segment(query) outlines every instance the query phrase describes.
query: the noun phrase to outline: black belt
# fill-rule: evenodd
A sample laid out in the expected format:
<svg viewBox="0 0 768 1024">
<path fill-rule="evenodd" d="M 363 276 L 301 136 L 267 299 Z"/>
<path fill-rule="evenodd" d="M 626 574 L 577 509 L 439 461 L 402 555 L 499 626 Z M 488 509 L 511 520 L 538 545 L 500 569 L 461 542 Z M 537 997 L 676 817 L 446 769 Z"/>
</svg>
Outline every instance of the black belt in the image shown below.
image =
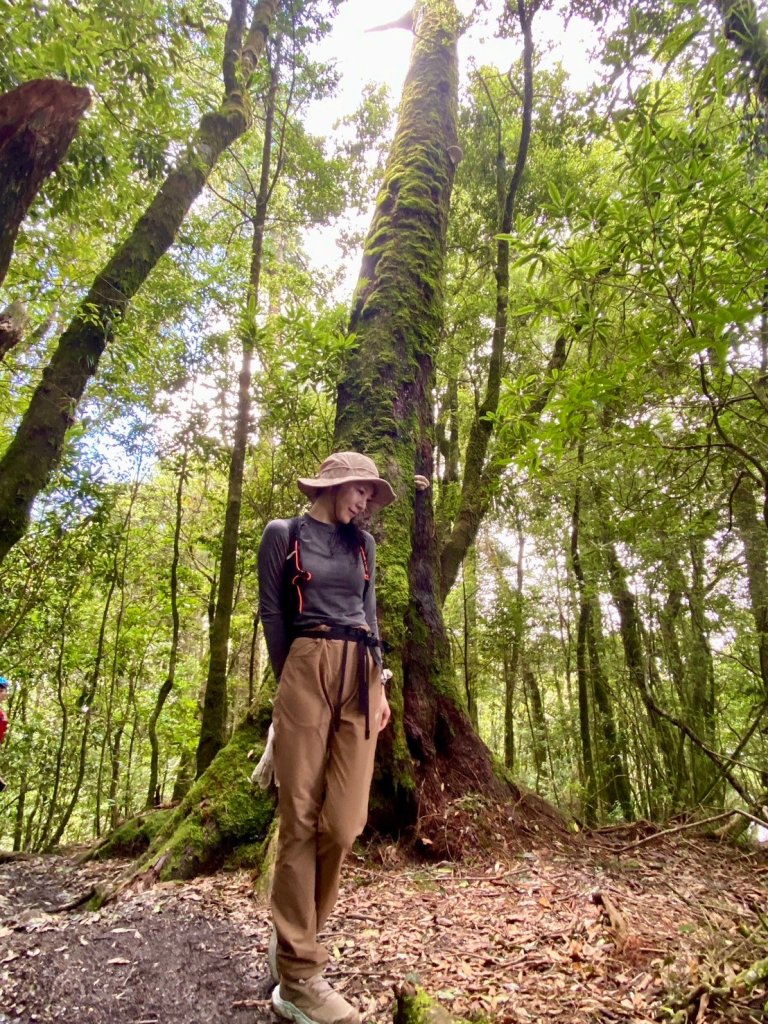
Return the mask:
<svg viewBox="0 0 768 1024">
<path fill-rule="evenodd" d="M 358 708 L 365 717 L 365 739 L 370 738 L 369 675 L 369 667 L 366 655 L 368 648 L 372 650 L 382 645 L 372 632 L 360 627 L 334 625 L 326 627 L 313 627 L 299 628 L 292 631 L 292 638 L 301 637 L 330 640 L 345 640 L 343 651 L 338 694 L 335 706 L 333 708 L 333 723 L 335 731 L 341 727 L 341 707 L 348 648 L 347 642 L 356 643 L 358 655 L 357 673 L 358 695 Z"/>
</svg>

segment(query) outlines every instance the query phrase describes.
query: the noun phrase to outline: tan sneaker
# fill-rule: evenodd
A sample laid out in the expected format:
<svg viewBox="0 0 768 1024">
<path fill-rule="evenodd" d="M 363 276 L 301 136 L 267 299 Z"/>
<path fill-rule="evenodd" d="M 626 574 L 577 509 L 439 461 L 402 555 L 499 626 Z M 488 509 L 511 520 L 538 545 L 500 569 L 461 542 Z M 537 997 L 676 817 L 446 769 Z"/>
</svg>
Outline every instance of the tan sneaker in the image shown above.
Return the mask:
<svg viewBox="0 0 768 1024">
<path fill-rule="evenodd" d="M 275 1011 L 281 1016 L 298 1024 L 360 1024 L 360 1016 L 353 1006 L 328 983 L 320 974 L 308 979 L 295 982 L 282 980 L 272 993 L 272 1004 Z"/>
</svg>

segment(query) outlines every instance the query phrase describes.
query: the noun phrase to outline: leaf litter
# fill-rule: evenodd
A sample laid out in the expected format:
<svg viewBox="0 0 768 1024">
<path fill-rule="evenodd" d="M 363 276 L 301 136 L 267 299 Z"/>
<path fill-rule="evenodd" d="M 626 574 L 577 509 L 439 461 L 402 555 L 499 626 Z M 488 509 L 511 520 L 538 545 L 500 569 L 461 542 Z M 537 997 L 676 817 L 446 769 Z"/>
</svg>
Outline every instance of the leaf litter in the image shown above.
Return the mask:
<svg viewBox="0 0 768 1024">
<path fill-rule="evenodd" d="M 634 850 L 626 847 L 636 833 L 629 826 L 583 837 L 547 838 L 523 850 L 519 836 L 508 835 L 496 848 L 466 853 L 460 860 L 418 861 L 393 845 L 377 842 L 349 857 L 338 902 L 324 938 L 332 957 L 326 975 L 375 1024 L 392 1021 L 393 986 L 414 978 L 449 1012 L 466 1019 L 518 1024 L 546 1021 L 573 1024 L 637 1024 L 665 1020 L 715 1024 L 748 1024 L 768 1020 L 766 985 L 722 993 L 736 974 L 763 956 L 768 945 L 768 875 L 766 854 L 753 855 L 697 837 L 665 836 Z M 79 865 L 76 857 L 63 855 L 13 861 L 0 865 L 0 1021 L 48 1022 L 78 1020 L 104 1024 L 212 1024 L 273 1021 L 265 956 L 270 927 L 267 902 L 247 872 L 227 873 L 130 892 L 98 911 L 57 911 L 80 893 L 116 878 L 124 863 Z"/>
</svg>

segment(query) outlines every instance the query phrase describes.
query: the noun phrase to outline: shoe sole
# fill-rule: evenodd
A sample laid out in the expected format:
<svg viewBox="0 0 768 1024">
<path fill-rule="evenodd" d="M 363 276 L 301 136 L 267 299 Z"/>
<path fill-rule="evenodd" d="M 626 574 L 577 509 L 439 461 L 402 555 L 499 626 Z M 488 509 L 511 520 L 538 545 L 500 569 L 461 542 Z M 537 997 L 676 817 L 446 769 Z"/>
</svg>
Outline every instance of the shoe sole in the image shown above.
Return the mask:
<svg viewBox="0 0 768 1024">
<path fill-rule="evenodd" d="M 272 1007 L 278 1015 L 288 1020 L 292 1020 L 298 1024 L 319 1024 L 316 1020 L 310 1017 L 294 1004 L 289 1001 L 283 999 L 280 994 L 280 988 L 279 983 L 274 989 L 271 997 Z M 360 1017 L 355 1017 L 356 1024 L 360 1024 Z M 348 1016 L 345 1020 L 351 1020 Z"/>
<path fill-rule="evenodd" d="M 281 998 L 278 984 L 273 991 L 271 999 L 273 1008 L 277 1014 L 286 1019 L 295 1021 L 298 1024 L 318 1024 L 315 1020 L 309 1017 L 294 1004 Z"/>
</svg>

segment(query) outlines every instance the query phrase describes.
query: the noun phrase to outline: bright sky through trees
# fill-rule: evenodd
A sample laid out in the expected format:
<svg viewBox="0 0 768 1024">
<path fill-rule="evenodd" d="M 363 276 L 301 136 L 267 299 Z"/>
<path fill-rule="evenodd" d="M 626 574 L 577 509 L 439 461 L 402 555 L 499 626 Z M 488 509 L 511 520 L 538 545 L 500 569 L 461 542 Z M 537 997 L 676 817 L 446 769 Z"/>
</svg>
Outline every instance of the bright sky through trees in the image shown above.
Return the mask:
<svg viewBox="0 0 768 1024">
<path fill-rule="evenodd" d="M 318 135 L 332 136 L 335 124 L 342 118 L 351 114 L 359 105 L 367 83 L 386 84 L 393 103 L 398 103 L 408 66 L 413 38 L 411 32 L 400 29 L 372 32 L 378 26 L 396 21 L 407 12 L 407 0 L 402 0 L 402 6 L 391 5 L 389 12 L 367 0 L 347 0 L 334 17 L 332 30 L 316 49 L 316 57 L 335 64 L 341 77 L 336 96 L 311 107 L 305 119 L 309 130 Z M 556 10 L 537 13 L 534 24 L 538 64 L 544 66 L 560 62 L 568 70 L 574 90 L 584 89 L 594 76 L 590 53 L 595 43 L 593 27 L 582 19 L 572 18 L 566 31 L 563 14 Z M 464 78 L 474 65 L 491 64 L 505 71 L 519 58 L 519 41 L 496 38 L 494 34 L 498 16 L 499 0 L 491 0 L 491 11 L 477 20 L 462 37 L 459 44 L 460 69 Z M 340 254 L 336 244 L 340 226 L 333 224 L 312 230 L 305 240 L 311 259 L 322 268 L 337 264 Z M 357 267 L 355 261 L 348 267 L 340 296 L 343 302 L 352 294 Z M 477 6 L 475 0 L 458 0 L 457 6 L 465 17 Z M 370 218 L 369 212 L 354 227 L 364 231 Z"/>
</svg>

